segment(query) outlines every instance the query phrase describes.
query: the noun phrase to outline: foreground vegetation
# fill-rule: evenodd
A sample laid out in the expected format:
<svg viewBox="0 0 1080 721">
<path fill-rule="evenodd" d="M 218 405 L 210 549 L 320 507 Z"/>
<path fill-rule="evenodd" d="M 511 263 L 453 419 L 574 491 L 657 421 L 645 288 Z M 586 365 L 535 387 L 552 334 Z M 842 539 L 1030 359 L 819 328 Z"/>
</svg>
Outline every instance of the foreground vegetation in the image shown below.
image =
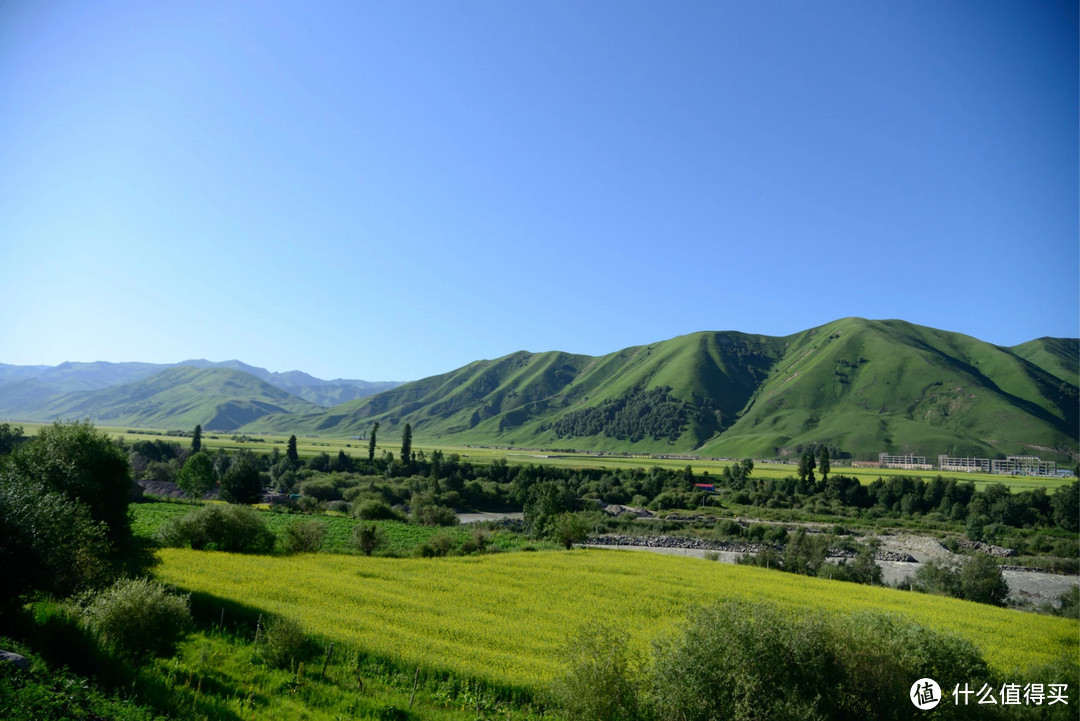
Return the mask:
<svg viewBox="0 0 1080 721">
<path fill-rule="evenodd" d="M 837 613 L 876 609 L 967 638 L 981 650 L 992 667 L 1002 672 L 1020 672 L 1078 651 L 1076 624 L 1066 619 L 1024 613 L 935 596 L 920 595 L 692 559 L 596 550 L 507 554 L 470 558 L 422 559 L 383 559 L 320 554 L 274 557 L 198 552 L 180 549 L 162 549 L 156 577 L 179 587 L 295 619 L 313 633 L 358 644 L 408 665 L 442 665 L 460 673 L 525 688 L 540 689 L 560 672 L 559 648 L 569 631 L 606 620 L 626 630 L 642 648 L 656 636 L 673 628 L 688 607 L 722 598 L 767 601 L 788 609 L 817 609 Z"/>
<path fill-rule="evenodd" d="M 826 546 L 847 533 L 838 523 L 827 537 L 711 517 L 716 499 L 765 514 L 803 513 L 856 522 L 937 524 L 963 532 L 1032 534 L 1031 551 L 1046 539 L 1076 545 L 1069 484 L 1049 494 L 976 488 L 955 481 L 888 478 L 867 486 L 841 479 L 756 479 L 748 461 L 729 467 L 714 479 L 720 493 L 704 494 L 693 468 L 611 471 L 494 463 L 479 465 L 439 453 L 377 454 L 373 437 L 365 453 L 300 457 L 294 444 L 266 456 L 205 452 L 197 428 L 189 447 L 154 441 L 120 445 L 88 424 L 58 424 L 19 446 L 5 427 L 0 437 L 0 645 L 32 657 L 29 670 L 0 663 L 0 707 L 27 718 L 460 718 L 605 718 L 580 698 L 603 698 L 610 681 L 633 703 L 609 718 L 683 718 L 692 696 L 751 717 L 864 715 L 858 709 L 896 709 L 897 686 L 874 682 L 875 655 L 914 639 L 930 651 L 898 660 L 894 673 L 926 675 L 948 667 L 969 670 L 971 681 L 1065 683 L 1076 700 L 1078 632 L 1074 621 L 923 595 L 691 559 L 599 551 L 556 551 L 590 529 L 689 529 L 692 533 L 785 542 L 781 567 L 810 575 Z M 782 671 L 798 686 L 816 678 L 839 705 L 795 693 L 789 707 L 747 704 L 745 696 L 724 698 L 721 687 L 761 688 Z M 566 686 L 582 648 L 600 648 L 593 630 L 603 625 L 621 642 L 602 648 L 627 661 L 618 679 L 590 671 L 600 686 Z M 128 503 L 133 475 L 159 479 L 169 474 L 196 497 L 215 488 L 221 502 Z M 696 633 L 716 642 L 724 668 L 701 672 L 709 684 L 666 671 Z M 703 507 L 641 523 L 581 509 L 628 496 L 668 515 L 670 504 Z M 453 508 L 516 508 L 525 508 L 523 528 L 459 527 Z M 695 626 L 699 619 L 728 619 L 731 613 L 789 631 L 780 645 L 754 645 L 762 635 L 751 623 Z M 250 509 L 269 485 L 295 494 L 273 512 Z M 848 569 L 874 579 L 872 558 L 864 552 Z M 954 579 L 964 594 L 984 576 Z M 726 663 L 727 658 L 796 659 L 753 663 Z M 849 689 L 864 686 L 869 696 L 858 706 Z M 942 586 L 955 582 L 943 569 L 931 569 Z M 986 556 L 973 568 L 997 572 Z"/>
</svg>

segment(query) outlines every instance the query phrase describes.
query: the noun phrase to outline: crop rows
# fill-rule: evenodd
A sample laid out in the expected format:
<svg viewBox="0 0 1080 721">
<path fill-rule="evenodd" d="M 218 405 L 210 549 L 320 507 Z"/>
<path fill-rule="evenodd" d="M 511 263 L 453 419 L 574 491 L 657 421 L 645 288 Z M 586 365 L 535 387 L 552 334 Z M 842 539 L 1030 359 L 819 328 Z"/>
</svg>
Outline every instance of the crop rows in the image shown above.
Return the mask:
<svg viewBox="0 0 1080 721">
<path fill-rule="evenodd" d="M 156 573 L 164 582 L 298 620 L 311 633 L 352 644 L 405 663 L 446 670 L 513 686 L 538 688 L 561 672 L 560 649 L 579 628 L 601 623 L 626 629 L 641 646 L 674 629 L 693 607 L 723 598 L 770 601 L 797 613 L 819 610 L 842 613 L 872 610 L 898 613 L 922 625 L 967 637 L 981 649 L 990 664 L 1003 673 L 1019 672 L 1078 652 L 1078 629 L 1072 621 L 949 599 L 684 558 L 592 550 L 431 559 L 386 559 L 322 554 L 273 557 L 163 549 Z"/>
</svg>

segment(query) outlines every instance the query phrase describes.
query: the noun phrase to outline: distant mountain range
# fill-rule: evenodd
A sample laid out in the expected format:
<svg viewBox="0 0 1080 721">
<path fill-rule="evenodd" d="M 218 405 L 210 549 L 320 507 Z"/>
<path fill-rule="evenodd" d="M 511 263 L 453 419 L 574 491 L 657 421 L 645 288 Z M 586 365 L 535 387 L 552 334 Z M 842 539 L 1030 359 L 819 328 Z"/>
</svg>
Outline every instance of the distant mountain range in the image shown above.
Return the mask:
<svg viewBox="0 0 1080 721">
<path fill-rule="evenodd" d="M 363 397 L 401 385 L 397 382 L 374 382 L 348 379 L 322 380 L 300 371 L 277 373 L 234 360 L 217 363 L 199 359 L 173 364 L 88 362 L 70 362 L 55 366 L 20 366 L 0 364 L 0 417 L 34 420 L 89 417 L 103 424 L 154 427 L 185 428 L 187 419 L 196 418 L 192 423 L 216 423 L 215 429 L 228 430 L 224 426 L 243 418 L 245 423 L 265 413 L 314 412 L 320 409 Z"/>
<path fill-rule="evenodd" d="M 89 383 L 74 363 L 50 369 L 0 366 L 0 416 L 33 419 L 89 417 L 103 424 L 185 428 L 200 421 L 206 429 L 360 436 L 378 420 L 382 439 L 393 438 L 407 421 L 419 441 L 717 456 L 785 457 L 816 444 L 828 444 L 837 454 L 868 458 L 881 452 L 990 457 L 1002 454 L 1029 454 L 1067 462 L 1080 452 L 1080 339 L 1041 338 L 1015 347 L 999 347 L 967 336 L 902 322 L 847 318 L 783 338 L 730 332 L 700 332 L 596 357 L 557 352 L 516 352 L 498 359 L 477 361 L 448 373 L 396 386 L 326 408 L 287 390 L 282 377 L 261 379 L 237 361 L 232 367 L 168 369 L 133 363 L 131 372 L 144 375 L 98 390 L 73 391 L 77 383 Z M 66 395 L 36 396 L 49 375 L 71 385 Z M 123 375 L 114 368 L 101 368 L 96 383 Z"/>
</svg>

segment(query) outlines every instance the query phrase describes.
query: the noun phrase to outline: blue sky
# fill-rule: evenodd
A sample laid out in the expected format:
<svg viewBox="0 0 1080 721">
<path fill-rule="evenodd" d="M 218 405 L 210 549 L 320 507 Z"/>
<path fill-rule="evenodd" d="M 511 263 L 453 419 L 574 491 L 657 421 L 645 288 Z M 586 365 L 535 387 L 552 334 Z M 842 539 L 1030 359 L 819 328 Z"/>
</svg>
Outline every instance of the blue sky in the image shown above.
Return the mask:
<svg viewBox="0 0 1080 721">
<path fill-rule="evenodd" d="M 703 329 L 786 335 L 843 317 L 900 318 L 1008 346 L 1042 336 L 1080 336 L 1078 20 L 1076 2 L 636 2 L 632 0 L 576 2 L 23 2 L 0 2 L 0 282 L 9 309 L 0 339 L 0 362 L 240 360 L 279 371 L 301 368 L 318 376 L 408 381 L 521 349 L 599 354 Z"/>
</svg>

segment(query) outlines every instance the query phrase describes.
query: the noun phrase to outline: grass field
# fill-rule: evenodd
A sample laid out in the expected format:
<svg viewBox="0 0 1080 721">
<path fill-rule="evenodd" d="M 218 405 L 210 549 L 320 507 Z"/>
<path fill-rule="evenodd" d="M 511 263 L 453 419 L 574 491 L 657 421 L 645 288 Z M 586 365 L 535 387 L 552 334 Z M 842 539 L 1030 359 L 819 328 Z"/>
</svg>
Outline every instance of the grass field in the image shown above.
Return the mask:
<svg viewBox="0 0 1080 721">
<path fill-rule="evenodd" d="M 454 453 L 474 463 L 489 463 L 497 459 L 519 464 L 531 463 L 576 468 L 649 468 L 655 466 L 680 469 L 690 465 L 696 474 L 709 473 L 716 476 L 733 462 L 722 460 L 694 460 L 637 456 L 598 455 L 594 453 L 549 451 L 414 443 L 414 450 L 429 453 L 438 449 L 447 455 Z M 942 473 L 935 471 L 907 471 L 894 469 L 850 468 L 834 463 L 833 473 L 852 476 L 867 484 L 878 478 L 893 475 L 921 476 L 928 479 L 938 475 L 974 482 L 979 490 L 990 484 L 1003 483 L 1015 491 L 1044 488 L 1049 492 L 1076 478 L 1067 479 L 1008 476 L 974 473 Z M 259 453 L 270 453 L 275 447 L 284 453 L 289 436 L 262 435 L 237 436 L 233 434 L 204 432 L 202 445 L 209 450 L 224 449 L 230 451 L 246 449 Z M 355 458 L 364 458 L 367 454 L 367 441 L 353 438 L 311 437 L 298 437 L 297 446 L 300 457 L 310 457 L 324 452 L 334 456 L 341 450 Z M 140 440 L 163 440 L 188 445 L 191 438 L 169 434 L 163 430 L 103 427 L 98 427 L 115 438 L 124 438 L 128 443 Z M 795 464 L 763 462 L 755 465 L 754 476 L 780 478 L 796 475 Z M 397 454 L 401 448 L 395 439 L 393 443 L 378 444 L 376 453 L 381 454 L 384 450 Z M 44 424 L 23 423 L 24 433 L 34 436 Z"/>
<path fill-rule="evenodd" d="M 162 549 L 156 574 L 161 580 L 232 603 L 293 618 L 313 634 L 358 646 L 405 664 L 443 669 L 492 682 L 528 689 L 539 689 L 561 672 L 560 649 L 575 630 L 601 622 L 626 629 L 641 646 L 674 629 L 693 606 L 725 598 L 773 602 L 796 613 L 818 610 L 846 613 L 868 610 L 894 613 L 931 628 L 950 631 L 974 642 L 998 672 L 1017 673 L 1055 660 L 1061 653 L 1076 659 L 1080 631 L 1074 621 L 1014 611 L 946 598 L 823 580 L 761 569 L 683 558 L 597 550 L 505 554 L 437 559 L 384 559 L 322 554 L 273 557 Z"/>
</svg>

